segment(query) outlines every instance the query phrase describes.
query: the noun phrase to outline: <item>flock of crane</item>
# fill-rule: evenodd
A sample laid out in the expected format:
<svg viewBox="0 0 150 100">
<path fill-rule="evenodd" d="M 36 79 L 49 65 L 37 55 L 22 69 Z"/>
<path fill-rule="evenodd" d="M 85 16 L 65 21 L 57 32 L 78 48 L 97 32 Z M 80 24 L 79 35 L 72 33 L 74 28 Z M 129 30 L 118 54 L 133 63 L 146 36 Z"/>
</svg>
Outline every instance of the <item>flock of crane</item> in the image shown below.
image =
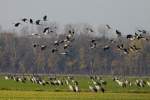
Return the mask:
<svg viewBox="0 0 150 100">
<path fill-rule="evenodd" d="M 67 33 L 63 34 L 65 35 L 65 38 L 61 40 L 55 40 L 53 44 L 53 48 L 51 50 L 52 53 L 56 53 L 63 55 L 67 55 L 69 52 L 68 48 L 72 45 L 72 43 L 75 39 L 75 30 L 74 28 L 70 28 Z M 112 46 L 116 45 L 117 50 L 118 50 L 122 52 L 120 53 L 127 54 L 140 51 L 141 48 L 136 46 L 135 44 L 134 44 L 127 46 L 122 42 L 121 37 L 123 37 L 122 33 L 118 30 L 117 29 L 115 34 L 116 34 L 118 38 L 116 39 L 111 39 L 109 43 L 105 45 L 101 46 L 105 52 L 106 51 L 109 50 Z M 148 36 L 147 38 L 148 31 L 144 30 L 136 30 L 138 31 L 134 33 L 136 34 L 130 34 L 126 35 L 126 39 L 132 42 L 141 40 L 148 41 L 150 40 Z M 41 20 L 37 19 L 38 20 L 34 20 L 30 18 L 29 19 L 25 18 L 22 19 L 21 22 L 18 22 L 13 25 L 16 27 L 18 27 L 23 24 L 21 23 L 34 24 L 40 26 L 44 26 L 43 22 L 47 22 L 48 20 L 46 14 Z M 35 36 L 40 37 L 42 35 L 47 35 L 54 31 L 50 28 L 51 27 L 45 26 L 43 31 L 44 32 L 40 34 L 36 33 L 32 34 L 32 36 Z M 91 39 L 89 43 L 89 48 L 93 49 L 99 47 L 98 43 L 100 42 L 96 39 Z M 33 43 L 33 47 L 36 48 L 41 48 L 42 51 L 49 47 L 47 46 L 49 45 L 42 45 L 38 43 Z M 87 27 L 86 30 L 92 33 L 95 31 L 91 28 Z M 59 48 L 62 47 L 63 47 L 65 52 L 59 52 Z M 109 30 L 113 29 L 108 25 L 106 25 L 107 29 Z M 56 28 L 55 26 L 54 28 Z"/>
<path fill-rule="evenodd" d="M 65 78 L 61 79 L 54 77 L 48 77 L 48 80 L 46 80 L 42 79 L 39 75 L 27 76 L 18 76 L 12 75 L 8 75 L 4 77 L 6 81 L 7 80 L 13 80 L 17 82 L 26 83 L 28 81 L 29 81 L 34 84 L 38 84 L 43 86 L 48 85 L 56 86 L 56 87 L 60 86 L 64 86 L 64 85 L 68 86 L 69 90 L 75 92 L 80 92 L 79 85 L 78 81 L 75 80 L 73 76 L 68 76 Z"/>
<path fill-rule="evenodd" d="M 146 35 L 149 33 L 145 30 L 139 30 L 137 31 L 141 33 L 140 34 L 136 33 L 134 35 L 130 34 L 129 33 L 126 37 L 127 41 L 128 39 L 131 43 L 132 41 L 132 45 L 126 46 L 126 44 L 122 43 L 121 36 L 122 38 L 122 33 L 120 31 L 116 30 L 116 33 L 118 37 L 118 42 L 116 38 L 116 40 L 112 39 L 110 41 L 108 44 L 103 46 L 103 50 L 105 51 L 110 49 L 113 44 L 118 44 L 116 46 L 117 50 L 118 50 L 124 53 L 125 54 L 127 54 L 140 51 L 141 48 L 137 47 L 135 43 L 134 45 L 134 41 L 138 41 L 143 40 L 147 42 L 150 40 L 150 38 Z M 96 48 L 98 43 L 98 40 L 97 42 L 94 38 L 92 41 L 91 39 L 91 45 L 90 43 L 91 47 L 92 48 Z M 110 26 L 109 27 L 110 29 Z"/>
<path fill-rule="evenodd" d="M 68 54 L 67 47 L 68 49 L 70 45 L 71 47 L 71 44 L 74 40 L 74 35 L 75 33 L 73 28 L 71 31 L 70 29 L 68 33 L 63 40 L 58 40 L 54 41 L 53 46 L 55 47 L 53 48 L 52 48 L 51 52 L 54 53 L 58 52 L 59 49 L 57 49 L 61 46 L 63 46 L 63 47 L 65 51 L 66 52 L 60 52 L 59 54 L 63 55 L 67 55 Z M 35 20 L 34 22 L 34 20 L 30 18 L 31 19 L 24 18 L 21 20 L 22 21 L 14 24 L 15 27 L 19 27 L 22 23 L 21 22 L 28 24 L 42 25 L 42 21 L 44 22 L 48 21 L 47 18 L 47 16 L 44 16 L 42 20 Z M 33 33 L 32 36 L 42 37 L 40 36 L 42 35 L 47 35 L 51 32 L 53 32 L 53 31 L 50 27 L 46 26 L 43 31 L 43 34 Z M 36 48 L 40 48 L 42 51 L 46 49 L 47 48 L 49 47 L 46 45 L 41 45 L 37 43 L 33 43 L 33 47 Z M 55 26 L 54 28 L 56 28 Z"/>
<path fill-rule="evenodd" d="M 37 75 L 24 76 L 14 75 L 8 75 L 3 78 L 6 80 L 13 80 L 17 82 L 23 83 L 25 84 L 26 82 L 30 82 L 34 84 L 38 84 L 44 86 L 48 85 L 51 86 L 57 87 L 62 86 L 68 87 L 69 90 L 73 92 L 80 92 L 82 91 L 80 87 L 80 83 L 77 79 L 76 80 L 74 76 L 66 76 L 59 78 L 61 77 L 51 76 L 47 78 L 42 78 L 41 76 Z M 107 80 L 102 79 L 102 77 L 98 76 L 88 76 L 89 81 L 86 83 L 83 84 L 88 84 L 89 86 L 89 90 L 87 91 L 96 92 L 101 92 L 103 93 L 107 90 L 105 89 L 107 84 L 111 84 L 106 81 Z M 132 82 L 126 79 L 122 79 L 118 77 L 113 77 L 112 80 L 114 83 L 115 84 L 123 88 L 135 86 L 142 88 L 146 86 L 150 87 L 150 83 L 148 80 L 138 79 L 134 80 L 136 81 L 132 81 Z"/>
<path fill-rule="evenodd" d="M 35 76 L 35 75 L 28 77 L 29 78 L 22 76 L 23 77 L 7 75 L 9 76 L 5 76 L 5 80 L 12 79 L 18 82 L 22 82 L 24 83 L 28 80 L 35 84 L 46 85 L 50 84 L 55 86 L 64 85 L 64 84 L 67 85 L 70 90 L 76 92 L 80 92 L 79 83 L 78 81 L 74 79 L 74 77 L 69 76 L 66 78 L 61 80 L 56 78 L 57 77 L 50 77 L 48 81 L 46 81 L 39 76 Z M 73 45 L 72 44 L 72 43 L 75 39 L 75 30 L 74 28 L 70 28 L 67 33 L 64 34 L 64 38 L 60 40 L 55 40 L 53 43 L 53 47 L 50 52 L 54 54 L 57 53 L 61 55 L 67 55 L 70 53 L 68 48 Z M 124 42 L 119 42 L 118 44 L 118 41 L 122 41 L 121 37 L 123 37 L 122 33 L 118 30 L 116 30 L 115 33 L 117 35 L 117 39 L 111 39 L 109 43 L 105 45 L 101 46 L 104 51 L 110 50 L 112 46 L 116 45 L 117 50 L 126 55 L 131 53 L 140 51 L 141 48 L 137 47 L 136 44 L 128 45 L 130 46 L 125 46 Z M 105 91 L 104 87 L 107 85 L 107 82 L 105 81 L 100 77 L 94 76 L 90 76 L 90 81 L 91 85 L 89 85 L 90 92 L 91 91 L 96 92 L 100 91 L 104 93 Z M 136 30 L 138 31 L 134 34 L 129 34 L 125 36 L 128 42 L 129 41 L 134 42 L 134 41 L 138 41 L 142 40 L 147 42 L 150 40 L 147 34 L 149 34 L 148 31 L 144 30 Z M 19 22 L 14 24 L 15 27 L 20 27 L 18 26 L 22 25 L 22 22 L 26 24 L 32 24 L 40 26 L 41 25 L 42 27 L 42 23 L 48 21 L 47 16 L 45 16 L 40 20 L 36 20 L 24 18 Z M 113 80 L 115 83 L 124 88 L 128 86 L 132 86 L 134 84 L 127 80 L 124 80 L 118 78 L 118 77 L 114 77 Z M 140 79 L 135 81 L 135 85 L 139 87 L 143 87 L 146 85 L 150 86 L 150 82 Z M 99 47 L 99 40 L 95 39 L 91 39 L 89 42 L 89 48 L 92 49 Z M 39 37 L 42 35 L 47 35 L 51 32 L 53 32 L 50 27 L 46 26 L 45 27 L 42 34 L 40 34 L 36 33 L 31 35 Z M 48 45 L 43 45 L 36 43 L 34 43 L 33 46 L 35 48 L 40 48 L 41 50 L 42 51 L 48 48 Z M 95 31 L 91 28 L 86 28 L 88 32 L 89 31 L 91 33 Z M 113 29 L 108 25 L 106 25 L 107 29 L 109 30 Z M 64 52 L 59 52 L 59 48 L 63 48 L 64 50 Z"/>
</svg>

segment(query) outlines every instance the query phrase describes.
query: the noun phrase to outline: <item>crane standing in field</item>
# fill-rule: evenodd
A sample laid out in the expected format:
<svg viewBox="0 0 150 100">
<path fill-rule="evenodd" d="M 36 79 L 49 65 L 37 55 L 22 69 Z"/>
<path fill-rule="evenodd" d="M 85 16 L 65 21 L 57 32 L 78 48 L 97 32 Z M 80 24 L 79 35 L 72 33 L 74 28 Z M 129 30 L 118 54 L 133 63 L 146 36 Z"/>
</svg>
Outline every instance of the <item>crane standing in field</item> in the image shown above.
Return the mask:
<svg viewBox="0 0 150 100">
<path fill-rule="evenodd" d="M 105 91 L 105 90 L 103 86 L 104 85 L 106 85 L 106 81 L 105 81 L 100 78 L 96 76 L 95 77 L 91 76 L 90 75 L 90 79 L 92 83 L 91 84 L 93 85 L 89 85 L 89 89 L 93 92 L 96 92 L 101 91 L 103 94 Z"/>
</svg>

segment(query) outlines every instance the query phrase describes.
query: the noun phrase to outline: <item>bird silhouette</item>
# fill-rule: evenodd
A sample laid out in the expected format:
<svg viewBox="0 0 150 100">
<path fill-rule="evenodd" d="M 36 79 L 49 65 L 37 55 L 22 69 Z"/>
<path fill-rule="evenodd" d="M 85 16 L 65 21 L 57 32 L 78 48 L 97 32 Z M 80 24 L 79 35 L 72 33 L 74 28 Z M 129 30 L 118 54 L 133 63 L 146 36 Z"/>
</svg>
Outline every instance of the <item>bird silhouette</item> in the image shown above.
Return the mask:
<svg viewBox="0 0 150 100">
<path fill-rule="evenodd" d="M 90 47 L 91 49 L 96 48 L 96 46 L 97 44 L 95 39 L 92 39 L 90 42 Z"/>
<path fill-rule="evenodd" d="M 65 44 L 64 47 L 64 49 L 67 49 L 69 46 L 69 44 Z"/>
<path fill-rule="evenodd" d="M 93 43 L 97 41 L 94 39 L 90 41 L 92 42 L 90 43 Z"/>
<path fill-rule="evenodd" d="M 148 32 L 145 30 L 143 30 L 142 33 L 145 34 Z"/>
<path fill-rule="evenodd" d="M 52 51 L 52 53 L 54 53 L 58 51 L 56 48 L 53 48 Z"/>
<path fill-rule="evenodd" d="M 134 40 L 134 39 L 133 35 L 130 34 L 126 36 L 127 39 Z"/>
<path fill-rule="evenodd" d="M 59 46 L 59 41 L 54 41 L 54 46 Z"/>
<path fill-rule="evenodd" d="M 134 52 L 135 51 L 134 47 L 130 46 L 129 49 L 129 51 Z"/>
<path fill-rule="evenodd" d="M 59 42 L 61 44 L 65 42 L 66 41 L 62 40 Z"/>
<path fill-rule="evenodd" d="M 37 44 L 33 44 L 33 46 L 34 48 L 40 46 Z"/>
<path fill-rule="evenodd" d="M 111 48 L 107 45 L 105 46 L 104 46 L 103 50 L 105 51 L 110 49 Z"/>
<path fill-rule="evenodd" d="M 124 53 L 125 54 L 129 54 L 129 52 L 127 48 L 125 48 L 123 49 Z"/>
<path fill-rule="evenodd" d="M 47 16 L 46 14 L 43 18 L 43 21 L 47 21 Z"/>
<path fill-rule="evenodd" d="M 111 28 L 107 23 L 106 26 L 108 29 L 112 29 Z"/>
<path fill-rule="evenodd" d="M 29 22 L 31 23 L 29 24 L 33 24 L 33 19 L 30 18 Z"/>
<path fill-rule="evenodd" d="M 41 50 L 44 50 L 48 47 L 46 45 L 41 45 Z"/>
<path fill-rule="evenodd" d="M 137 30 L 138 32 L 142 32 L 142 30 Z"/>
<path fill-rule="evenodd" d="M 68 33 L 72 35 L 75 33 L 74 29 L 70 29 L 69 31 L 68 29 Z"/>
<path fill-rule="evenodd" d="M 133 45 L 133 48 L 136 50 L 140 50 L 142 48 L 137 48 L 136 45 Z"/>
<path fill-rule="evenodd" d="M 36 22 L 36 25 L 40 25 L 40 21 L 42 20 L 36 20 L 35 24 Z"/>
<path fill-rule="evenodd" d="M 116 30 L 116 35 L 117 33 L 118 37 L 122 36 L 122 33 L 118 30 Z"/>
<path fill-rule="evenodd" d="M 93 32 L 95 31 L 91 28 L 87 28 L 85 29 L 89 32 Z"/>
<path fill-rule="evenodd" d="M 117 45 L 117 47 L 119 50 L 123 50 L 124 46 L 122 43 L 121 45 Z"/>
<path fill-rule="evenodd" d="M 27 18 L 23 18 L 22 20 L 23 22 L 27 22 L 28 19 Z"/>
<path fill-rule="evenodd" d="M 20 24 L 21 26 L 21 23 L 19 22 L 14 24 L 15 27 L 19 27 Z"/>
<path fill-rule="evenodd" d="M 139 39 L 137 40 L 144 39 L 144 35 L 143 37 L 141 33 L 138 37 L 137 35 L 137 39 Z"/>
<path fill-rule="evenodd" d="M 48 27 L 44 28 L 43 34 L 44 33 L 49 33 L 49 29 L 51 28 Z"/>
</svg>

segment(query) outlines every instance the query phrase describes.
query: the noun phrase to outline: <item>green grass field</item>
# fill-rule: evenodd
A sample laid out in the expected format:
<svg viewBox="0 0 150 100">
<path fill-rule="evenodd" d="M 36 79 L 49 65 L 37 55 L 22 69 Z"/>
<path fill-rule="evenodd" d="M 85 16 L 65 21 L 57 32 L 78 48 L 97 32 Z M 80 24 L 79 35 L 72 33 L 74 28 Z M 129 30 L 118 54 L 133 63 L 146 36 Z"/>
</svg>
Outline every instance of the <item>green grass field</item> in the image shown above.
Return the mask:
<svg viewBox="0 0 150 100">
<path fill-rule="evenodd" d="M 89 84 L 89 78 L 85 76 L 76 76 L 75 79 L 79 81 L 79 85 L 81 92 L 77 93 L 74 93 L 70 91 L 66 85 L 55 87 L 57 86 L 48 85 L 44 86 L 36 84 L 34 84 L 28 81 L 25 83 L 15 82 L 17 81 L 11 80 L 4 80 L 4 77 L 1 76 L 0 79 L 0 99 L 3 100 L 150 100 L 150 87 L 148 86 L 141 88 L 134 85 L 131 87 L 123 88 L 119 86 L 114 82 L 113 81 L 111 77 L 108 77 L 102 78 L 107 81 L 107 85 L 105 87 L 106 92 L 104 94 L 100 92 L 96 93 L 94 93 L 90 92 L 88 88 Z M 129 77 L 131 78 L 127 78 L 132 82 L 133 82 L 138 78 L 134 77 Z M 148 78 L 147 78 L 143 78 L 141 79 L 148 80 Z M 59 77 L 60 79 L 63 77 Z"/>
<path fill-rule="evenodd" d="M 0 91 L 0 100 L 149 100 L 150 98 L 150 94 L 140 93 L 141 94 L 131 93 L 104 93 L 106 94 L 98 93 L 92 93 L 90 92 L 86 93 L 84 92 L 80 93 L 64 92 L 46 92 L 30 91 Z"/>
</svg>

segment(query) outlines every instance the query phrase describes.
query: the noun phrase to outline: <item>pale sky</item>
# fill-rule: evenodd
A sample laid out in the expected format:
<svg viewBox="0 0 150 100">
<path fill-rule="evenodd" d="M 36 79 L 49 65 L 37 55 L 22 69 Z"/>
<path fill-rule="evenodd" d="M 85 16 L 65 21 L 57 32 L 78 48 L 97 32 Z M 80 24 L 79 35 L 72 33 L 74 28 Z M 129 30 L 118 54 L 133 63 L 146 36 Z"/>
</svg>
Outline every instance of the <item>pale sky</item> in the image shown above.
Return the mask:
<svg viewBox="0 0 150 100">
<path fill-rule="evenodd" d="M 114 28 L 116 28 L 124 32 L 134 32 L 136 27 L 142 27 L 148 30 L 150 30 L 150 0 L 0 0 L 0 25 L 2 25 L 4 29 L 8 29 L 11 27 L 11 23 L 12 23 L 22 18 L 26 17 L 37 18 L 41 18 L 44 14 L 48 15 L 48 19 L 51 21 L 55 21 L 61 24 L 70 23 L 88 23 L 97 25 L 102 24 L 109 24 Z"/>
</svg>

